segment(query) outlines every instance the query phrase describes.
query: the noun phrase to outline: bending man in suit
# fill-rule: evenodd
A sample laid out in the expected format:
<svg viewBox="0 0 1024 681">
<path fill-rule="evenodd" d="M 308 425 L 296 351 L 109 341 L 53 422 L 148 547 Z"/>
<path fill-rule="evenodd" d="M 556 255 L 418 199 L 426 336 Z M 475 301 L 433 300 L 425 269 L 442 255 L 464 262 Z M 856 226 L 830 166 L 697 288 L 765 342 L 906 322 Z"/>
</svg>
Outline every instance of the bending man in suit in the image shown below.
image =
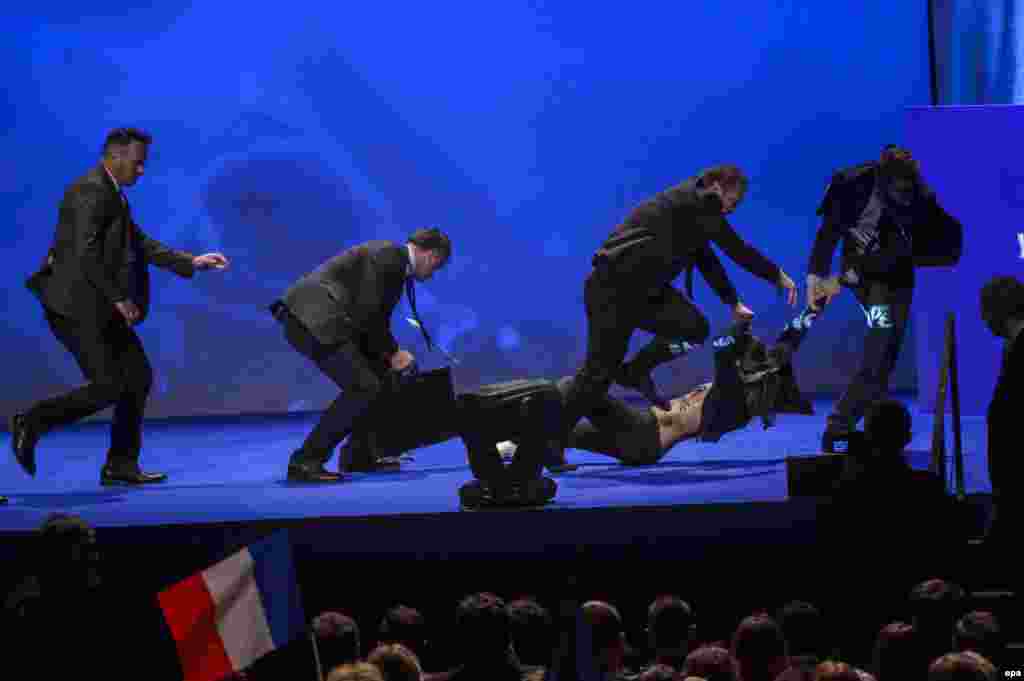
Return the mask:
<svg viewBox="0 0 1024 681">
<path fill-rule="evenodd" d="M 741 302 L 711 244 L 717 243 L 733 260 L 758 277 L 789 291 L 789 304 L 796 305 L 796 284 L 776 265 L 740 238 L 725 218 L 743 198 L 748 180 L 737 166 L 725 165 L 712 168 L 659 194 L 635 208 L 593 256 L 593 270 L 585 282 L 584 293 L 588 330 L 586 358 L 566 397 L 566 431 L 567 435 L 582 416 L 606 394 L 612 382 L 638 390 L 653 403 L 667 408 L 667 403 L 658 395 L 650 375 L 651 370 L 703 343 L 709 334 L 709 323 L 692 301 L 692 267 L 697 266 L 721 300 L 730 307 L 736 319 L 749 319 L 754 314 Z M 637 328 L 655 334 L 655 339 L 624 364 L 630 338 Z M 688 298 L 670 285 L 683 270 L 688 269 Z"/>
<path fill-rule="evenodd" d="M 807 283 L 809 300 L 822 300 L 827 304 L 833 296 L 817 294 L 821 283 L 828 276 L 835 248 L 843 240 L 840 282 L 852 290 L 865 315 L 869 331 L 865 339 L 861 366 L 828 418 L 821 445 L 824 452 L 836 453 L 836 443 L 848 439 L 870 404 L 887 397 L 889 379 L 899 355 L 909 317 L 915 282 L 915 267 L 954 266 L 962 252 L 962 226 L 939 205 L 935 195 L 921 177 L 919 165 L 907 150 L 890 145 L 884 149 L 879 160 L 836 171 L 817 212 L 824 217 L 815 239 L 809 261 Z"/>
<path fill-rule="evenodd" d="M 152 264 L 189 279 L 196 270 L 225 269 L 229 263 L 220 252 L 197 256 L 171 248 L 147 236 L 134 221 L 123 188 L 135 185 L 143 174 L 152 137 L 143 131 L 129 128 L 112 130 L 106 138 L 101 162 L 68 187 L 61 202 L 55 237 L 40 270 L 28 279 L 27 286 L 41 301 L 50 330 L 75 358 L 88 383 L 67 393 L 41 401 L 11 418 L 12 444 L 17 461 L 30 476 L 36 473 L 35 447 L 40 436 L 56 427 L 67 425 L 114 405 L 111 444 L 101 475 L 101 484 L 140 484 L 165 481 L 166 474 L 142 472 L 138 462 L 142 445 L 141 424 L 154 373 L 134 328 L 147 317 L 150 294 L 148 265 Z"/>
<path fill-rule="evenodd" d="M 342 252 L 296 282 L 270 310 L 283 326 L 285 338 L 294 349 L 311 361 L 342 390 L 342 394 L 332 402 L 299 450 L 292 454 L 288 468 L 288 480 L 302 482 L 338 482 L 344 477 L 323 468 L 335 448 L 352 430 L 354 425 L 394 380 L 396 372 L 414 371 L 414 356 L 406 350 L 399 348 L 390 328 L 390 318 L 405 289 L 416 317 L 413 282 L 427 280 L 450 259 L 451 251 L 450 239 L 438 229 L 420 229 L 403 244 L 382 240 L 366 242 Z M 428 348 L 432 342 L 425 333 Z"/>
</svg>

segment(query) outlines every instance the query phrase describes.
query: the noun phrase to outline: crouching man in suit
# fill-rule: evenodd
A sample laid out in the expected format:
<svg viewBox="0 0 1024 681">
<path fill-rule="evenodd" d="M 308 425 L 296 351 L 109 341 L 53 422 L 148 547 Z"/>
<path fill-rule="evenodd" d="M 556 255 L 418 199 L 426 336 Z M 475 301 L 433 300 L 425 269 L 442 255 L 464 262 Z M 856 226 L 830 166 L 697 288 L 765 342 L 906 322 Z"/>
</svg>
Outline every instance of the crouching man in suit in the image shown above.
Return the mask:
<svg viewBox="0 0 1024 681">
<path fill-rule="evenodd" d="M 299 449 L 292 454 L 288 468 L 288 480 L 300 482 L 339 482 L 343 476 L 323 468 L 337 445 L 351 433 L 356 422 L 394 381 L 398 373 L 415 371 L 414 356 L 407 351 L 399 348 L 390 328 L 390 319 L 404 289 L 417 319 L 413 282 L 427 280 L 451 258 L 450 239 L 438 229 L 420 229 L 403 244 L 382 240 L 370 241 L 345 250 L 296 282 L 270 310 L 282 325 L 287 342 L 298 352 L 311 361 L 343 391 L 332 403 Z M 428 347 L 433 343 L 424 331 Z"/>
<path fill-rule="evenodd" d="M 134 327 L 147 317 L 150 294 L 148 265 L 152 264 L 190 279 L 196 270 L 223 269 L 230 263 L 220 252 L 197 256 L 170 248 L 146 235 L 134 221 L 123 188 L 133 186 L 143 174 L 152 137 L 139 129 L 124 128 L 111 131 L 105 140 L 101 162 L 67 187 L 59 208 L 59 218 L 54 240 L 39 270 L 26 283 L 42 304 L 51 331 L 73 356 L 89 382 L 69 392 L 42 401 L 11 418 L 12 445 L 17 462 L 30 475 L 36 475 L 35 446 L 42 435 L 57 427 L 67 425 L 114 405 L 110 447 L 101 474 L 101 485 L 163 482 L 167 475 L 143 472 L 138 465 L 142 441 L 141 430 L 145 406 L 154 374 Z"/>
</svg>

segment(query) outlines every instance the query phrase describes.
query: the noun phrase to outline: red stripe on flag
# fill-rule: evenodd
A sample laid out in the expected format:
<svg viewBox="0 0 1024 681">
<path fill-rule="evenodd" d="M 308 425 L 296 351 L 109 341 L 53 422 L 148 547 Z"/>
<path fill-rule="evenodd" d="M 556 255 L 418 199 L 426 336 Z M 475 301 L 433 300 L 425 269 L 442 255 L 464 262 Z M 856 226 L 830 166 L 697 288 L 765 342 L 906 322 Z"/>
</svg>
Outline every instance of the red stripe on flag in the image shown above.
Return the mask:
<svg viewBox="0 0 1024 681">
<path fill-rule="evenodd" d="M 158 593 L 158 600 L 177 646 L 185 681 L 220 681 L 234 671 L 216 626 L 215 607 L 212 597 L 201 575 L 196 574 Z"/>
</svg>

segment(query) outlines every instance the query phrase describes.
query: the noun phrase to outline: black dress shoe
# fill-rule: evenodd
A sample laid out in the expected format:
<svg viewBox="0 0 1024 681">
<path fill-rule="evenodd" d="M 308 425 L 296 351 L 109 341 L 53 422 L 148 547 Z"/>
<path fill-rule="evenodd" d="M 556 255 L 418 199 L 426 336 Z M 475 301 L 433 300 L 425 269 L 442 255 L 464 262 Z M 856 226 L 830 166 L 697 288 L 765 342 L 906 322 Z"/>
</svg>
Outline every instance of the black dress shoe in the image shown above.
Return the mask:
<svg viewBox="0 0 1024 681">
<path fill-rule="evenodd" d="M 334 483 L 341 482 L 344 478 L 342 474 L 331 472 L 325 469 L 322 464 L 314 463 L 289 463 L 287 475 L 288 481 L 292 482 L 315 483 Z"/>
<path fill-rule="evenodd" d="M 108 466 L 104 466 L 101 470 L 101 475 L 100 479 L 101 485 L 106 486 L 122 485 L 133 486 L 157 483 L 163 482 L 167 480 L 167 475 L 163 473 L 148 473 L 137 469 L 133 470 L 120 470 L 112 468 Z"/>
<path fill-rule="evenodd" d="M 616 378 L 616 382 L 624 387 L 629 388 L 638 392 L 647 400 L 664 411 L 671 411 L 671 406 L 669 401 L 661 397 L 654 382 L 649 373 L 640 373 L 629 368 L 629 365 L 624 365 Z"/>
<path fill-rule="evenodd" d="M 35 447 L 38 442 L 40 435 L 28 422 L 24 414 L 16 414 L 10 418 L 9 425 L 12 436 L 11 442 L 12 450 L 17 462 L 27 474 L 34 477 L 36 473 Z"/>
</svg>

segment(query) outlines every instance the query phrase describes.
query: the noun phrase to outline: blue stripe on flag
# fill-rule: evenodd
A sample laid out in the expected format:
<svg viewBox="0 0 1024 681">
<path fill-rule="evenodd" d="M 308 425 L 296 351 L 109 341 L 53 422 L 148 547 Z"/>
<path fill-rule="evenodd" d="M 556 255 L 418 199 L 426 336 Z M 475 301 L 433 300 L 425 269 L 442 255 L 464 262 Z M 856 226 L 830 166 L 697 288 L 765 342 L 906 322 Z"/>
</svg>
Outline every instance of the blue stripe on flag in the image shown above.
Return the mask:
<svg viewBox="0 0 1024 681">
<path fill-rule="evenodd" d="M 267 538 L 248 547 L 254 562 L 254 573 L 275 646 L 279 648 L 304 633 L 307 627 L 292 556 L 291 544 L 287 530 L 280 530 Z"/>
</svg>

